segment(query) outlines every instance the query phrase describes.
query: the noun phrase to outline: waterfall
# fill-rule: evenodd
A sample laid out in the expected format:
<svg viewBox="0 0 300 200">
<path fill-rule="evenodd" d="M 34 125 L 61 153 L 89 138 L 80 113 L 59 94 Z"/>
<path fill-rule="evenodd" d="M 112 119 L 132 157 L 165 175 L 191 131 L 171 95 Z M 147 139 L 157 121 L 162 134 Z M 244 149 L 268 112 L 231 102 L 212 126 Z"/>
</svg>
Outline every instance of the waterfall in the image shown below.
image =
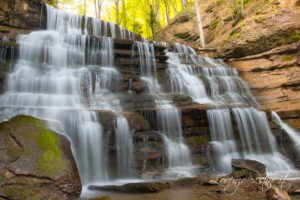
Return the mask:
<svg viewBox="0 0 300 200">
<path fill-rule="evenodd" d="M 133 143 L 132 138 L 127 120 L 123 117 L 118 117 L 116 120 L 115 124 L 117 149 L 118 171 L 118 177 L 121 178 L 128 178 L 132 177 L 133 173 L 132 171 L 133 159 Z"/>
<path fill-rule="evenodd" d="M 288 125 L 282 121 L 276 112 L 272 112 L 272 120 L 277 124 L 284 130 L 285 130 L 288 135 L 290 138 L 297 152 L 300 153 L 300 136 L 299 132 L 298 132 Z"/>
<path fill-rule="evenodd" d="M 182 135 L 182 131 L 181 118 L 180 111 L 171 104 L 173 103 L 162 98 L 159 94 L 161 94 L 161 87 L 157 79 L 156 62 L 155 57 L 154 44 L 147 42 L 135 42 L 138 50 L 139 56 L 140 67 L 141 75 L 141 79 L 147 83 L 148 89 L 150 94 L 155 95 L 156 98 L 155 103 L 157 110 L 156 112 L 157 116 L 157 122 L 162 130 L 162 135 L 167 155 L 168 163 L 168 173 L 175 174 L 176 177 L 189 176 L 193 175 L 193 169 L 184 169 L 192 166 L 189 148 L 185 143 Z M 133 51 L 132 55 L 134 55 L 134 48 L 131 50 Z"/>
<path fill-rule="evenodd" d="M 27 35 L 21 35 L 18 40 L 20 55 L 12 73 L 8 74 L 7 83 L 8 87 L 4 94 L 0 96 L 0 103 L 2 108 L 0 116 L 2 120 L 21 114 L 30 115 L 50 121 L 49 126 L 59 132 L 66 135 L 71 140 L 72 148 L 79 170 L 83 185 L 88 185 L 92 183 L 106 181 L 110 179 L 108 168 L 108 146 L 101 123 L 99 121 L 97 112 L 91 110 L 102 110 L 107 109 L 117 113 L 121 111 L 121 107 L 118 98 L 112 94 L 112 90 L 117 90 L 120 85 L 121 75 L 114 67 L 113 42 L 112 38 L 91 39 L 82 28 L 83 19 L 81 15 L 69 14 L 47 5 L 48 22 L 47 20 L 48 30 L 32 32 Z M 122 115 L 118 113 L 115 130 L 117 147 L 119 178 L 126 178 L 132 175 L 131 168 L 133 164 L 132 139 L 127 120 Z M 114 101 L 105 98 L 113 96 Z M 94 30 L 95 35 L 101 32 Z M 100 28 L 99 22 L 95 28 Z M 95 100 L 100 97 L 103 101 Z"/>
<path fill-rule="evenodd" d="M 239 157 L 233 132 L 232 122 L 229 109 L 217 109 L 215 110 L 208 110 L 207 113 L 212 139 L 213 148 L 214 152 L 216 155 L 216 168 L 221 171 L 227 173 L 231 171 L 231 159 L 234 157 Z"/>
<path fill-rule="evenodd" d="M 274 136 L 273 135 L 269 126 L 267 118 L 265 113 L 261 111 L 252 108 L 250 109 L 235 108 L 232 109 L 238 128 L 242 143 L 242 153 L 243 157 L 250 159 L 254 159 L 265 164 L 267 167 L 267 172 L 284 171 L 288 171 L 293 169 L 292 165 L 289 163 L 288 159 L 278 152 Z"/>
<path fill-rule="evenodd" d="M 135 65 L 130 65 L 130 72 L 123 77 L 120 71 L 127 63 L 121 65 L 120 69 L 115 67 L 115 59 L 117 64 L 125 57 L 115 57 L 114 44 L 120 44 L 115 38 L 136 40 L 136 35 L 114 23 L 63 12 L 47 5 L 47 30 L 32 32 L 26 35 L 19 35 L 17 42 L 19 46 L 19 57 L 12 70 L 7 76 L 6 91 L 0 97 L 0 122 L 20 114 L 30 115 L 49 121 L 49 127 L 66 136 L 70 139 L 82 182 L 84 186 L 111 181 L 117 179 L 133 179 L 137 173 L 134 154 L 133 133 L 148 132 L 148 127 L 143 130 L 133 130 L 131 118 L 125 112 L 129 108 L 121 106 L 135 98 L 136 77 L 127 77 L 128 74 L 139 73 L 139 80 L 146 83 L 148 91 L 140 96 L 150 97 L 153 104 L 154 132 L 160 135 L 164 144 L 164 151 L 160 152 L 167 162 L 165 172 L 177 177 L 194 176 L 194 172 L 190 149 L 186 144 L 183 134 L 181 111 L 171 99 L 181 95 L 190 97 L 193 101 L 192 106 L 204 104 L 210 108 L 207 113 L 215 161 L 214 166 L 219 172 L 231 172 L 231 158 L 242 158 L 258 160 L 266 165 L 268 173 L 287 171 L 294 169 L 289 160 L 279 152 L 265 113 L 257 109 L 259 105 L 246 82 L 239 78 L 237 70 L 229 67 L 221 61 L 203 57 L 196 54 L 195 50 L 190 47 L 177 43 L 172 44 L 165 52 L 168 57 L 166 73 L 168 78 L 158 81 L 158 75 L 164 68 L 156 63 L 156 48 L 163 48 L 154 45 L 169 46 L 164 42 L 134 41 L 132 47 L 132 62 L 135 62 L 135 51 L 138 55 L 139 68 L 134 70 Z M 286 130 L 299 152 L 299 135 L 292 129 L 281 121 L 277 114 L 272 112 L 273 120 Z M 4 47 L 0 52 L 0 60 L 5 59 L 7 51 Z M 147 155 L 145 152 L 142 169 L 147 171 Z M 124 94 L 122 84 L 128 80 L 129 84 Z M 109 120 L 102 118 L 103 113 L 112 115 Z M 120 46 L 125 47 L 132 44 L 125 40 Z M 105 121 L 111 121 L 111 127 L 107 128 Z M 143 137 L 145 143 L 152 137 L 148 136 Z M 8 39 L 3 37 L 3 43 Z"/>
<path fill-rule="evenodd" d="M 160 86 L 157 79 L 156 74 L 156 66 L 155 55 L 154 46 L 153 44 L 148 42 L 149 41 L 143 42 L 138 42 L 136 41 L 135 43 L 137 47 L 139 55 L 139 60 L 141 77 L 140 77 L 143 81 L 147 83 L 148 87 L 150 93 L 156 93 L 160 91 Z M 134 52 L 134 47 L 133 50 Z"/>
<path fill-rule="evenodd" d="M 182 133 L 181 116 L 180 111 L 172 106 L 169 102 L 163 101 L 156 102 L 158 108 L 161 108 L 157 112 L 157 117 L 158 123 L 162 129 L 163 133 L 163 138 L 166 148 L 169 169 L 169 173 L 174 173 L 178 176 L 192 176 L 194 171 L 190 168 L 192 165 L 189 148 L 185 145 L 184 140 Z"/>
<path fill-rule="evenodd" d="M 254 108 L 259 105 L 251 93 L 250 89 L 246 82 L 239 78 L 236 70 L 225 65 L 222 61 L 204 57 L 197 55 L 187 46 L 176 43 L 173 46 L 173 52 L 167 51 L 169 65 L 167 71 L 169 75 L 172 93 L 183 94 L 191 97 L 195 102 L 212 105 L 216 109 L 207 110 L 207 114 L 215 159 L 215 168 L 221 172 L 229 173 L 232 169 L 231 164 L 231 159 L 238 158 L 252 159 L 264 163 L 267 167 L 268 174 L 275 173 L 286 172 L 294 169 L 290 161 L 279 152 L 265 113 Z M 233 121 L 235 121 L 237 126 L 237 133 L 233 127 Z"/>
<path fill-rule="evenodd" d="M 166 53 L 169 58 L 167 62 L 168 62 L 168 67 L 167 72 L 169 75 L 169 77 L 171 85 L 171 92 L 174 93 L 186 95 L 191 97 L 195 102 L 202 103 L 210 103 L 211 101 L 208 97 L 203 81 L 194 73 L 193 66 L 182 64 L 181 65 L 180 59 L 178 55 L 170 52 Z"/>
</svg>

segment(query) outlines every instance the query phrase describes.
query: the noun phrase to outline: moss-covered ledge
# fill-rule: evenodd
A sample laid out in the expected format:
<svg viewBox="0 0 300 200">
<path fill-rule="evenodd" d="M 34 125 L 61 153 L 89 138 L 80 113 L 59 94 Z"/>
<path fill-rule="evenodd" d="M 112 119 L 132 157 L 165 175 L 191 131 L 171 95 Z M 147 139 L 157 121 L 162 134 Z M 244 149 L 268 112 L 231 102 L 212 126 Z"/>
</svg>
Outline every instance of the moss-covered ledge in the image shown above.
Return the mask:
<svg viewBox="0 0 300 200">
<path fill-rule="evenodd" d="M 70 143 L 67 138 L 48 129 L 46 122 L 29 116 L 20 115 L 13 118 L 8 121 L 0 123 L 0 193 L 3 198 L 21 200 L 56 199 L 68 199 L 79 196 L 81 191 L 81 184 L 79 175 L 74 158 L 71 151 Z"/>
</svg>

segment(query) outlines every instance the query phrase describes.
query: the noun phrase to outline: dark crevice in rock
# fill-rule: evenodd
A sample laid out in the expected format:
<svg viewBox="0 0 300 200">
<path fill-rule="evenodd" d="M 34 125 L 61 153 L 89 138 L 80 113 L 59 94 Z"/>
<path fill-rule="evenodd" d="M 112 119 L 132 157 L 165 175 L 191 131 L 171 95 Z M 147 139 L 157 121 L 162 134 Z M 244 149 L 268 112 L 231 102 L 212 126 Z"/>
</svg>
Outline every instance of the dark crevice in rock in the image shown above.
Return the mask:
<svg viewBox="0 0 300 200">
<path fill-rule="evenodd" d="M 9 134 L 9 138 L 13 139 L 11 140 L 15 142 L 14 143 L 21 149 L 23 148 L 23 146 L 11 132 L 10 130 L 8 133 Z"/>
<path fill-rule="evenodd" d="M 32 174 L 21 174 L 17 173 L 11 169 L 7 169 L 8 171 L 12 173 L 17 177 L 23 177 L 32 178 L 44 180 L 50 181 L 54 182 L 54 180 L 48 177 L 43 176 L 39 176 Z"/>
</svg>

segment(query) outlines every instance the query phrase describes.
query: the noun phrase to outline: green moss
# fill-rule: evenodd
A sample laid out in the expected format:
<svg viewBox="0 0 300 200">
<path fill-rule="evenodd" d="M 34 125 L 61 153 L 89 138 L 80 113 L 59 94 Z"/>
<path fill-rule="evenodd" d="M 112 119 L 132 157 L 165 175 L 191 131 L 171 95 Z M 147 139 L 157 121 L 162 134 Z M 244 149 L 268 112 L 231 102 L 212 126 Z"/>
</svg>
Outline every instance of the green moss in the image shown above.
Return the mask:
<svg viewBox="0 0 300 200">
<path fill-rule="evenodd" d="M 30 131 L 23 131 L 22 134 L 24 137 L 29 138 L 35 138 L 37 134 L 37 133 Z"/>
<path fill-rule="evenodd" d="M 198 136 L 188 137 L 187 139 L 187 143 L 191 145 L 203 145 L 208 143 L 209 141 L 210 143 L 211 138 L 207 135 L 200 135 L 202 136 Z"/>
<path fill-rule="evenodd" d="M 300 39 L 300 34 L 298 34 L 295 30 L 290 37 L 291 40 L 295 42 L 299 41 Z"/>
<path fill-rule="evenodd" d="M 37 188 L 31 189 L 33 188 L 26 188 L 22 186 L 13 186 L 11 187 L 5 187 L 3 190 L 5 194 L 9 197 L 14 199 L 31 200 L 37 200 L 41 199 L 40 194 L 42 193 L 41 189 Z"/>
<path fill-rule="evenodd" d="M 216 19 L 212 21 L 209 27 L 209 31 L 211 32 L 215 31 L 217 27 L 219 22 L 218 18 L 216 18 Z"/>
<path fill-rule="evenodd" d="M 43 128 L 39 128 L 39 133 L 36 139 L 37 144 L 40 148 L 44 150 L 43 154 L 42 155 L 38 160 L 38 171 L 41 175 L 50 176 L 54 176 L 61 173 L 65 170 L 67 166 L 65 162 L 62 157 L 62 153 L 60 148 L 59 147 L 60 143 L 58 138 L 56 134 L 49 130 Z"/>
<path fill-rule="evenodd" d="M 264 23 L 264 18 L 261 16 L 254 16 L 252 19 L 257 23 Z"/>
<path fill-rule="evenodd" d="M 33 154 L 33 150 L 30 148 L 26 148 L 24 151 L 25 156 L 31 156 Z"/>
<path fill-rule="evenodd" d="M 10 41 L 4 41 L 4 44 L 11 46 L 18 47 L 19 45 L 17 43 Z"/>
<path fill-rule="evenodd" d="M 283 61 L 289 61 L 293 59 L 293 55 L 283 55 L 282 58 Z"/>
<path fill-rule="evenodd" d="M 8 154 L 10 158 L 15 159 L 19 158 L 21 155 L 21 151 L 19 150 L 15 147 L 13 146 L 15 145 L 10 144 L 8 145 L 6 151 L 7 149 L 7 154 Z"/>
<path fill-rule="evenodd" d="M 198 136 L 194 137 L 194 140 L 197 145 L 207 144 L 210 140 L 211 139 L 207 136 Z"/>
<path fill-rule="evenodd" d="M 23 125 L 23 123 L 24 123 L 28 125 L 29 124 L 34 125 L 40 127 L 44 127 L 46 125 L 45 122 L 42 121 L 36 118 L 30 116 L 20 115 L 19 116 L 12 118 L 10 121 L 15 123 L 17 128 L 18 127 L 19 127 Z"/>
<path fill-rule="evenodd" d="M 231 41 L 233 39 L 241 36 L 241 32 L 237 32 L 239 33 L 235 33 L 229 36 L 228 40 Z"/>
</svg>

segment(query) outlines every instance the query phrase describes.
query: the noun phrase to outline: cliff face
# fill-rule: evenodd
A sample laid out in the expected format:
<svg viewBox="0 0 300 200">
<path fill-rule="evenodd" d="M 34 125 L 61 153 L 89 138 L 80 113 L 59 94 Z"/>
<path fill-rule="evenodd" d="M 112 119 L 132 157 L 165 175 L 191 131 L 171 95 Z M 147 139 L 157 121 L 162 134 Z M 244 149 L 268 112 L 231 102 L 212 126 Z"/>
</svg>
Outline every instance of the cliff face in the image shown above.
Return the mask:
<svg viewBox="0 0 300 200">
<path fill-rule="evenodd" d="M 261 105 L 262 109 L 271 109 L 279 113 L 282 118 L 290 124 L 299 129 L 298 123 L 300 104 L 299 84 L 300 80 L 299 68 L 300 64 L 299 42 L 300 38 L 300 3 L 296 0 L 259 0 L 245 1 L 245 19 L 239 19 L 235 16 L 229 5 L 228 1 L 211 1 L 199 0 L 206 43 L 208 48 L 215 48 L 214 51 L 202 50 L 198 53 L 208 56 L 223 58 L 228 61 L 228 64 L 238 69 L 242 78 L 248 82 Z M 180 42 L 198 49 L 200 44 L 197 29 L 195 9 L 193 4 L 189 4 L 184 12 L 180 13 L 165 29 L 159 31 L 157 40 L 165 40 L 171 42 Z"/>
</svg>

